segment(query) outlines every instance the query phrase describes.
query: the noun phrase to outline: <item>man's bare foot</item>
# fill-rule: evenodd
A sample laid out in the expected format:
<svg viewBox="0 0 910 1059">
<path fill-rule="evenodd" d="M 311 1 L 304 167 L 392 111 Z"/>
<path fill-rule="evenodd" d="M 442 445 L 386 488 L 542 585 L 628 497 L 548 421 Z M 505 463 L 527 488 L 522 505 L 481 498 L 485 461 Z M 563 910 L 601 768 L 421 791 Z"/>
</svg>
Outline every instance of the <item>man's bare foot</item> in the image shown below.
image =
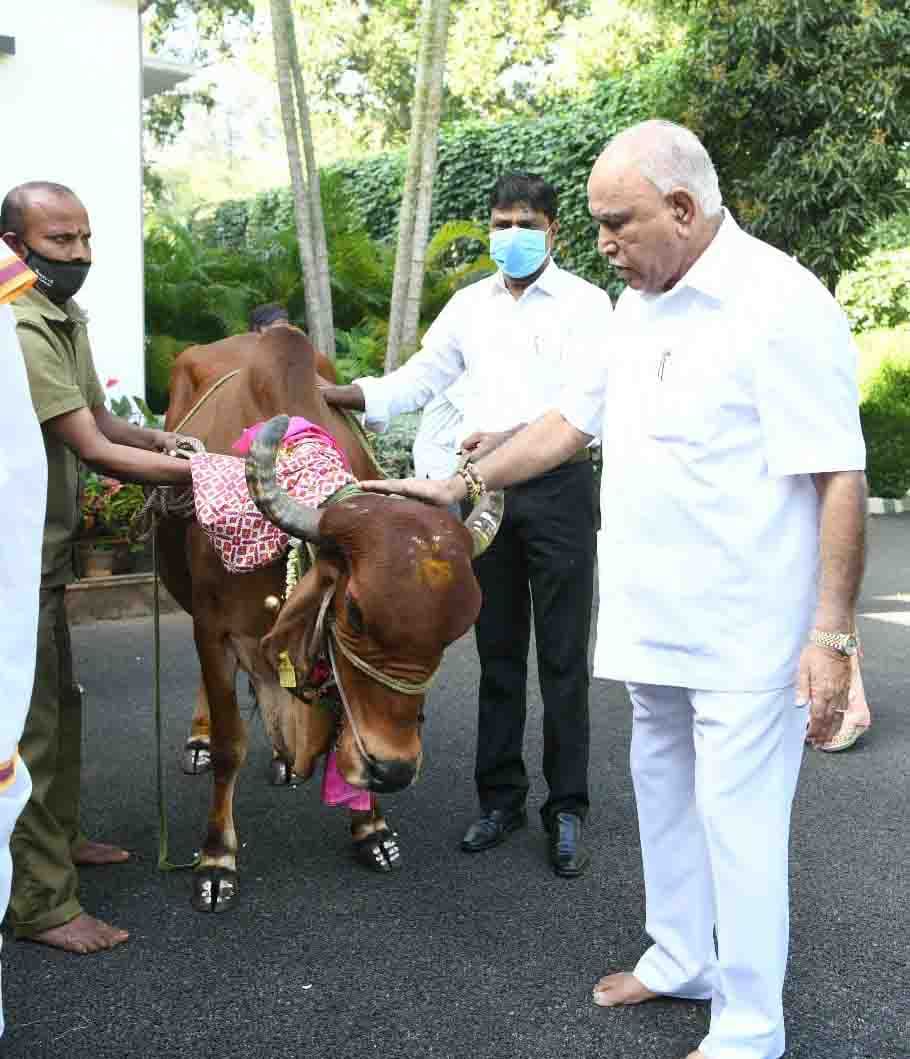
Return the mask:
<svg viewBox="0 0 910 1059">
<path fill-rule="evenodd" d="M 32 936 L 28 940 L 44 944 L 77 954 L 88 954 L 110 949 L 126 941 L 129 936 L 127 932 L 97 919 L 85 913 L 81 913 L 66 923 Z"/>
<path fill-rule="evenodd" d="M 72 851 L 73 863 L 78 866 L 90 866 L 120 863 L 127 861 L 130 857 L 129 851 L 106 843 L 89 840 L 86 840 Z"/>
<path fill-rule="evenodd" d="M 595 1004 L 607 1007 L 638 1004 L 648 1000 L 656 998 L 659 994 L 647 988 L 633 974 L 626 972 L 620 972 L 607 975 L 599 980 L 593 988 L 593 997 Z"/>
</svg>

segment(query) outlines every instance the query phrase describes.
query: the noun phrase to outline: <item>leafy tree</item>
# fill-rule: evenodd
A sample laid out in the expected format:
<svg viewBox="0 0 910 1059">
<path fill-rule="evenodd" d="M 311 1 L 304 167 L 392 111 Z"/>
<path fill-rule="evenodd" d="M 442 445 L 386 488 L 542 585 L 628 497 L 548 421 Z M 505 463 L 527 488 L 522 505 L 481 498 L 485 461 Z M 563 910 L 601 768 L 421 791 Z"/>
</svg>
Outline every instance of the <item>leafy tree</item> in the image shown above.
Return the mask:
<svg viewBox="0 0 910 1059">
<path fill-rule="evenodd" d="M 631 8 L 632 0 L 460 0 L 451 0 L 451 18 L 445 92 L 442 100 L 441 123 L 474 118 L 493 119 L 509 115 L 538 113 L 552 98 L 566 99 L 571 92 L 589 92 L 598 77 L 631 68 L 651 55 L 673 35 L 671 19 L 662 24 L 650 14 Z M 298 19 L 312 29 L 304 62 L 316 99 L 332 113 L 354 116 L 364 145 L 371 149 L 406 143 L 412 120 L 414 71 L 418 61 L 421 0 L 293 0 Z"/>
<path fill-rule="evenodd" d="M 187 56 L 188 62 L 209 63 L 215 56 L 228 56 L 231 51 L 226 29 L 233 19 L 242 24 L 250 24 L 254 14 L 254 0 L 140 0 L 138 8 L 148 46 L 152 54 L 161 51 L 176 32 L 194 42 Z M 162 145 L 172 142 L 183 128 L 188 105 L 197 104 L 210 111 L 215 104 L 210 88 L 200 88 L 193 92 L 173 91 L 159 94 L 144 102 L 145 127 L 155 143 Z M 150 173 L 146 182 L 153 194 L 161 188 Z"/>
<path fill-rule="evenodd" d="M 900 171 L 907 165 L 910 136 L 910 9 L 905 0 L 682 0 L 653 0 L 652 7 L 687 20 L 674 115 L 702 136 L 718 168 L 724 192 L 739 220 L 754 234 L 797 256 L 833 289 L 840 274 L 852 268 L 868 247 L 868 231 L 875 221 L 908 207 L 908 192 Z"/>
</svg>

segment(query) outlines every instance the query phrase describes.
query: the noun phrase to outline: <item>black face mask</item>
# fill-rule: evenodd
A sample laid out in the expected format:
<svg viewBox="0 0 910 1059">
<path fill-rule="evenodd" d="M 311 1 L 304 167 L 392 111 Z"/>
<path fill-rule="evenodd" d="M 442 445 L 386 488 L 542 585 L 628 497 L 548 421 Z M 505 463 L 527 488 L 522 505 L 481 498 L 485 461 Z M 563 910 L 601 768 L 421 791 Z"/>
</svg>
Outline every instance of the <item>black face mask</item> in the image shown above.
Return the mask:
<svg viewBox="0 0 910 1059">
<path fill-rule="evenodd" d="M 33 250 L 26 245 L 28 252 L 25 263 L 38 276 L 37 288 L 53 302 L 60 305 L 76 294 L 82 286 L 90 268 L 90 262 L 77 261 L 67 262 L 51 260 Z"/>
</svg>

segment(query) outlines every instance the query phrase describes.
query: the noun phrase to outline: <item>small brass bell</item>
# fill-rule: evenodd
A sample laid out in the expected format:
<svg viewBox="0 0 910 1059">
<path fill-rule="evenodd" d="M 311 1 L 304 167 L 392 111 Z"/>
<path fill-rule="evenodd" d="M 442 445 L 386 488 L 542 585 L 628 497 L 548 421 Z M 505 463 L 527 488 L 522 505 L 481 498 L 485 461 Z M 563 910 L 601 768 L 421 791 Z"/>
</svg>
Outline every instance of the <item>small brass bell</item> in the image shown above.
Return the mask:
<svg viewBox="0 0 910 1059">
<path fill-rule="evenodd" d="M 264 606 L 267 611 L 271 613 L 276 613 L 280 609 L 281 603 L 280 599 L 275 595 L 267 595 L 264 600 Z"/>
</svg>

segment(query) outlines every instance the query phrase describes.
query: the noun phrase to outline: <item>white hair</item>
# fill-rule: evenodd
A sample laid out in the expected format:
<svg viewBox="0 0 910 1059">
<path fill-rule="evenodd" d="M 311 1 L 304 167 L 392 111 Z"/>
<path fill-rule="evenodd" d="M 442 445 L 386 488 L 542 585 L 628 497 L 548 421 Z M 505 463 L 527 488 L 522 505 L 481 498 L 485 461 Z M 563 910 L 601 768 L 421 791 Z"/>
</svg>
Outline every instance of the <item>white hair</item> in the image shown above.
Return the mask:
<svg viewBox="0 0 910 1059">
<path fill-rule="evenodd" d="M 676 188 L 685 188 L 694 198 L 707 218 L 712 218 L 719 214 L 722 207 L 722 199 L 717 174 L 708 152 L 695 134 L 685 127 L 666 120 L 652 119 L 632 126 L 620 132 L 609 141 L 605 149 L 611 153 L 615 150 L 628 151 L 639 171 L 664 195 Z"/>
</svg>

